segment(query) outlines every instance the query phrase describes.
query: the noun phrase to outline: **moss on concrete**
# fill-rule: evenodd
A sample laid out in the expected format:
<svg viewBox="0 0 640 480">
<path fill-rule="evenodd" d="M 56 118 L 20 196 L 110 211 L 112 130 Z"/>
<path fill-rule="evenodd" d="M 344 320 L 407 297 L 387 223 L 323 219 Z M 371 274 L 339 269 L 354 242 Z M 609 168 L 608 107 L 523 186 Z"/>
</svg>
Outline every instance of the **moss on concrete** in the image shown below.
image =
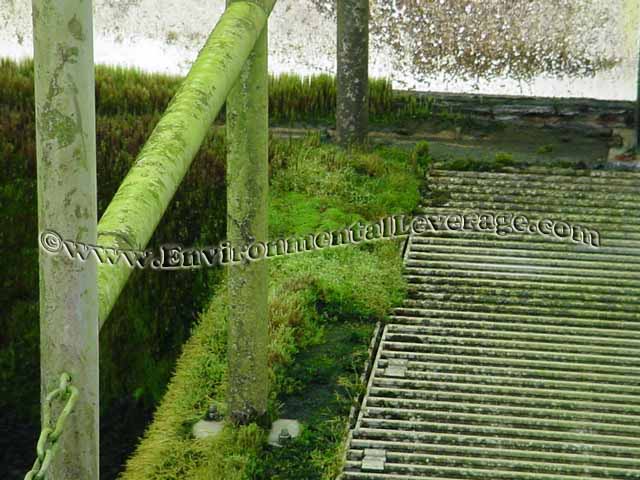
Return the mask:
<svg viewBox="0 0 640 480">
<path fill-rule="evenodd" d="M 234 429 L 228 427 L 223 436 L 212 440 L 194 440 L 189 434 L 191 426 L 205 415 L 211 404 L 224 411 L 227 382 L 226 343 L 227 338 L 226 289 L 222 289 L 214 298 L 203 314 L 176 367 L 176 372 L 145 436 L 122 476 L 123 480 L 180 478 L 185 479 L 245 479 L 245 468 L 256 459 L 265 446 L 265 434 L 254 424 Z M 277 396 L 290 381 L 286 370 L 298 353 L 311 345 L 321 343 L 328 314 L 340 322 L 343 318 L 382 319 L 391 306 L 402 298 L 405 286 L 401 276 L 401 264 L 397 243 L 379 243 L 371 250 L 364 248 L 342 249 L 283 258 L 271 265 L 269 308 L 270 339 L 269 350 L 269 370 L 274 385 L 270 403 L 271 418 L 277 414 Z M 362 285 L 361 278 L 368 278 L 367 285 Z"/>
</svg>

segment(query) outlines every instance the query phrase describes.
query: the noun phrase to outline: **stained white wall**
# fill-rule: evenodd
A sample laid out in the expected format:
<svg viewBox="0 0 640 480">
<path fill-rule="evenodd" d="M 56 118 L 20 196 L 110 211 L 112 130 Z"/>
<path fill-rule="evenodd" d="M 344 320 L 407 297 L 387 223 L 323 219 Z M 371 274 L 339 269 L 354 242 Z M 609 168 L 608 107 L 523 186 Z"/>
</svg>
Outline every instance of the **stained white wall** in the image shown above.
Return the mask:
<svg viewBox="0 0 640 480">
<path fill-rule="evenodd" d="M 94 0 L 94 46 L 96 63 L 102 63 L 135 66 L 150 71 L 184 74 L 222 12 L 224 0 Z M 540 76 L 526 83 L 503 78 L 480 82 L 450 81 L 437 74 L 426 81 L 418 81 L 398 67 L 398 57 L 378 47 L 371 48 L 371 75 L 391 77 L 395 87 L 421 90 L 499 94 L 595 98 L 629 100 L 635 100 L 640 36 L 640 0 L 606 0 L 616 14 L 616 20 L 610 35 L 604 35 L 601 40 L 605 49 L 612 49 L 624 60 L 613 70 L 600 73 L 593 78 L 575 79 L 562 79 Z M 308 0 L 279 0 L 270 19 L 270 70 L 275 73 L 292 71 L 304 74 L 335 71 L 335 25 L 331 19 L 319 13 Z M 31 0 L 0 0 L 0 56 L 18 58 L 32 56 Z"/>
</svg>

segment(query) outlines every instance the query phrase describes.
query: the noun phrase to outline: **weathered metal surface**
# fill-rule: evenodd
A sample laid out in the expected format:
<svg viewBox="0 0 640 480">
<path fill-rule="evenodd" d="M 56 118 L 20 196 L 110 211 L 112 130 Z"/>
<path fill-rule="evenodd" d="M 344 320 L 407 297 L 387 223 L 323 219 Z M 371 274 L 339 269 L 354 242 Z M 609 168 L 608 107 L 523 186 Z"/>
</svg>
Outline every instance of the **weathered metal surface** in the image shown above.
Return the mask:
<svg viewBox="0 0 640 480">
<path fill-rule="evenodd" d="M 433 171 L 428 183 L 433 190 L 449 192 L 439 207 L 424 206 L 425 214 L 454 213 L 473 210 L 506 211 L 585 224 L 601 231 L 602 245 L 597 249 L 529 235 L 496 236 L 478 233 L 440 233 L 412 237 L 405 260 L 410 295 L 385 327 L 357 422 L 350 435 L 343 479 L 377 479 L 400 480 L 430 478 L 535 479 L 639 478 L 640 466 L 640 303 L 640 209 L 640 173 L 604 171 L 559 171 L 545 173 L 533 171 L 519 174 Z M 368 468 L 367 449 L 385 450 L 384 472 Z M 397 373 L 399 362 L 406 365 L 403 376 L 388 374 Z"/>
<path fill-rule="evenodd" d="M 638 59 L 637 82 L 637 90 L 635 110 L 635 123 L 636 141 L 635 146 L 636 144 L 636 150 L 640 150 L 640 46 L 638 49 Z"/>
<path fill-rule="evenodd" d="M 227 158 L 227 239 L 232 245 L 240 247 L 255 242 L 267 242 L 268 166 L 268 64 L 267 27 L 264 27 L 227 100 L 226 121 L 228 153 Z M 228 414 L 231 422 L 243 424 L 265 418 L 269 389 L 268 360 L 268 278 L 267 261 L 255 262 L 245 258 L 241 263 L 229 266 L 228 276 L 229 333 L 228 342 L 229 381 L 228 402 Z M 227 0 L 230 8 L 236 3 L 232 0 Z"/>
<path fill-rule="evenodd" d="M 337 88 L 336 125 L 338 141 L 341 145 L 361 144 L 366 141 L 368 128 L 368 92 L 369 16 L 369 0 L 338 0 L 337 5 Z"/>
<path fill-rule="evenodd" d="M 187 76 L 139 154 L 134 165 L 122 183 L 100 221 L 98 229 L 100 245 L 129 249 L 144 249 L 190 165 L 213 121 L 219 112 L 263 30 L 275 0 L 266 0 L 261 3 L 250 1 L 238 1 L 229 6 L 210 35 Z M 99 310 L 100 326 L 105 322 L 132 270 L 123 265 L 117 267 L 101 266 L 98 273 L 100 306 Z"/>
<path fill-rule="evenodd" d="M 95 245 L 97 216 L 92 5 L 79 0 L 33 0 L 33 11 L 36 125 L 38 195 L 38 224 L 40 232 L 50 229 L 67 238 Z M 73 262 L 60 255 L 50 255 L 41 249 L 39 260 L 40 303 L 41 401 L 45 402 L 45 395 L 57 388 L 61 373 L 68 372 L 81 393 L 58 444 L 57 451 L 47 477 L 51 480 L 76 479 L 98 479 L 99 437 L 99 407 L 97 279 L 95 262 Z"/>
<path fill-rule="evenodd" d="M 385 469 L 386 453 L 384 449 L 364 449 L 363 457 L 361 467 L 363 471 L 368 471 L 383 472 Z"/>
</svg>

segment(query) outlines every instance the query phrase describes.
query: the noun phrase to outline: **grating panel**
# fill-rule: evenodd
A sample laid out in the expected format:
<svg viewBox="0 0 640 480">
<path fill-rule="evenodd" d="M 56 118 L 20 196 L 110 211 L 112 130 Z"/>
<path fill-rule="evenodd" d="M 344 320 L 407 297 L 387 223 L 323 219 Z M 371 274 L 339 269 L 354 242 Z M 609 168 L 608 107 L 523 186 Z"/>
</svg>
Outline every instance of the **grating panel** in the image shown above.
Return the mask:
<svg viewBox="0 0 640 480">
<path fill-rule="evenodd" d="M 438 199 L 421 211 L 428 214 L 482 211 L 522 213 L 532 218 L 546 218 L 590 226 L 601 232 L 601 248 L 597 249 L 536 235 L 503 235 L 464 232 L 436 233 L 411 237 L 405 257 L 405 273 L 411 292 L 384 328 L 355 428 L 350 433 L 343 479 L 511 479 L 515 480 L 640 479 L 640 266 L 640 173 L 605 171 L 559 171 L 555 173 L 492 173 L 433 171 L 428 182 Z"/>
</svg>

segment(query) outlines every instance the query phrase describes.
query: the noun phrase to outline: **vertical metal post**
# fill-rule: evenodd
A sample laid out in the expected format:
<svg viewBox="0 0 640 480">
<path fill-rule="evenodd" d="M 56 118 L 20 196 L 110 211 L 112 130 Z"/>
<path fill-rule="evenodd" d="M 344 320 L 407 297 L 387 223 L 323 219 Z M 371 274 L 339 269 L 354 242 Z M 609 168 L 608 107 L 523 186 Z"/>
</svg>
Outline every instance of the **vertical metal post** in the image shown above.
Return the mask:
<svg viewBox="0 0 640 480">
<path fill-rule="evenodd" d="M 369 17 L 369 0 L 337 0 L 337 87 L 336 126 L 338 143 L 345 147 L 351 144 L 361 144 L 367 141 L 369 112 L 368 73 Z"/>
<path fill-rule="evenodd" d="M 267 242 L 268 172 L 268 91 L 267 26 L 266 24 L 227 99 L 226 109 L 227 153 L 227 237 L 233 247 L 239 248 L 254 242 Z M 261 423 L 265 421 L 269 388 L 268 380 L 267 354 L 269 333 L 267 300 L 268 294 L 268 274 L 266 261 L 252 262 L 245 258 L 242 263 L 230 266 L 228 274 L 229 312 L 228 364 L 229 369 L 228 417 L 232 423 L 245 424 L 256 421 Z M 265 8 L 265 1 L 254 2 Z M 235 0 L 227 0 L 228 6 Z"/>
<path fill-rule="evenodd" d="M 636 152 L 640 154 L 640 45 L 638 48 L 638 58 L 637 81 L 637 94 L 635 108 L 635 121 L 636 143 L 635 141 L 636 148 Z"/>
<path fill-rule="evenodd" d="M 95 244 L 97 219 L 95 121 L 92 4 L 91 0 L 33 0 L 34 58 L 39 231 L 53 230 L 64 238 Z M 41 387 L 42 397 L 57 387 L 61 372 L 67 372 L 80 393 L 75 409 L 68 419 L 48 476 L 48 480 L 99 479 L 99 406 L 97 288 L 96 264 L 91 260 L 84 263 L 72 261 L 62 255 L 50 255 L 41 248 L 39 259 Z M 56 241 L 55 237 L 48 237 L 49 246 Z"/>
</svg>

